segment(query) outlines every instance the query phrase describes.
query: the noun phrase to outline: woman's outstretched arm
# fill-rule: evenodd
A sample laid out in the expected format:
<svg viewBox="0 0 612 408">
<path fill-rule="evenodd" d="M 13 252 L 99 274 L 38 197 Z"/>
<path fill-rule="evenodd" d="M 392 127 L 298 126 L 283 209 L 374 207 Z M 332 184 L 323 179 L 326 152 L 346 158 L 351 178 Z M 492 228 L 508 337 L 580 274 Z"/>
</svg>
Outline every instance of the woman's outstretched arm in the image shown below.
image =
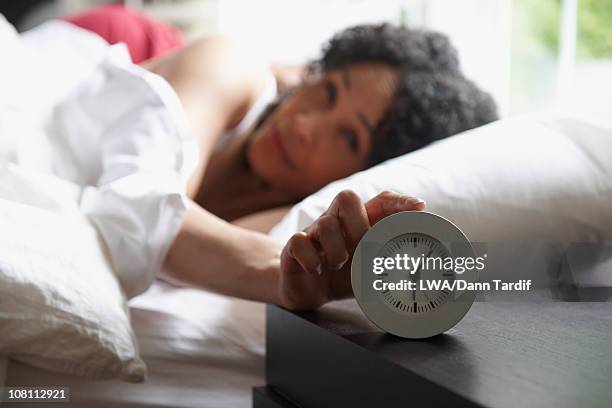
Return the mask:
<svg viewBox="0 0 612 408">
<path fill-rule="evenodd" d="M 364 203 L 353 191 L 345 190 L 337 195 L 326 212 L 304 231 L 296 233 L 284 246 L 263 234 L 235 226 L 220 219 L 194 204 L 190 206 L 181 228 L 166 258 L 164 278 L 173 283 L 199 287 L 227 295 L 258 301 L 277 304 L 295 310 L 315 308 L 329 301 L 352 296 L 350 281 L 350 263 L 357 243 L 369 228 L 385 216 L 401 211 L 424 209 L 424 202 L 416 198 L 385 192 Z"/>
<path fill-rule="evenodd" d="M 191 203 L 178 234 L 166 258 L 164 271 L 162 278 L 176 284 L 199 287 L 222 294 L 268 303 L 281 304 L 278 294 L 277 283 L 282 245 L 264 234 L 235 226 L 215 216 L 194 203 Z"/>
</svg>

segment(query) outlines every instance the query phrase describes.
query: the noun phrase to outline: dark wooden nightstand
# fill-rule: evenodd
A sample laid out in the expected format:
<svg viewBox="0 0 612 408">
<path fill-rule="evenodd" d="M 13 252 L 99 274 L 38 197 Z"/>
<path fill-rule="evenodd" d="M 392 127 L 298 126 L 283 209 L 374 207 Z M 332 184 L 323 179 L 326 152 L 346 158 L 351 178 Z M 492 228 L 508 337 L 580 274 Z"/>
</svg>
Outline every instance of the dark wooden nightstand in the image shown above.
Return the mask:
<svg viewBox="0 0 612 408">
<path fill-rule="evenodd" d="M 275 306 L 267 306 L 267 386 L 254 389 L 253 407 L 376 407 L 415 406 L 553 407 L 612 407 L 612 302 L 588 303 L 553 302 L 547 303 L 506 302 L 502 303 L 475 303 L 463 321 L 448 333 L 422 341 L 405 340 L 383 333 L 365 318 L 354 301 L 333 302 L 314 312 L 294 313 Z"/>
</svg>

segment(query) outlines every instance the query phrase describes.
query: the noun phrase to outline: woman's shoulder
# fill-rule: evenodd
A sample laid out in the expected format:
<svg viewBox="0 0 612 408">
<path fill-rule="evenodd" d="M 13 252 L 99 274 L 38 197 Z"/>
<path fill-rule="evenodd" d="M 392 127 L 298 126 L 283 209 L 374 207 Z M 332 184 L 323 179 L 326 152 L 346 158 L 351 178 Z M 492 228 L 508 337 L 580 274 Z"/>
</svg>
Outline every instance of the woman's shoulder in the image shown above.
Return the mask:
<svg viewBox="0 0 612 408">
<path fill-rule="evenodd" d="M 183 101 L 202 107 L 208 104 L 222 110 L 229 115 L 227 119 L 226 130 L 236 126 L 256 102 L 268 86 L 271 73 L 269 64 L 253 50 L 236 40 L 224 35 L 216 34 L 196 39 L 185 47 L 164 57 L 146 62 L 143 66 L 165 78 L 175 89 Z"/>
</svg>

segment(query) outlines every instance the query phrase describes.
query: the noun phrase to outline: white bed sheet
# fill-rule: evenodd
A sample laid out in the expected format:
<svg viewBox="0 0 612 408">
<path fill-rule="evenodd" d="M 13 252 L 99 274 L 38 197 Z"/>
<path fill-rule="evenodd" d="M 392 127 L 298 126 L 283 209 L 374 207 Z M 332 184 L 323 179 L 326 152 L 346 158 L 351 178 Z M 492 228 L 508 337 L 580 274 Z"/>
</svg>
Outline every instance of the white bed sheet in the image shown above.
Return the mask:
<svg viewBox="0 0 612 408">
<path fill-rule="evenodd" d="M 132 323 L 138 339 L 142 356 L 148 366 L 148 378 L 143 384 L 133 384 L 116 381 L 96 381 L 51 373 L 9 360 L 6 376 L 6 386 L 68 386 L 71 392 L 71 404 L 63 406 L 98 407 L 251 407 L 251 387 L 264 384 L 265 326 L 265 305 L 258 303 L 224 297 L 199 290 L 173 287 L 158 281 L 150 290 L 130 302 Z"/>
</svg>

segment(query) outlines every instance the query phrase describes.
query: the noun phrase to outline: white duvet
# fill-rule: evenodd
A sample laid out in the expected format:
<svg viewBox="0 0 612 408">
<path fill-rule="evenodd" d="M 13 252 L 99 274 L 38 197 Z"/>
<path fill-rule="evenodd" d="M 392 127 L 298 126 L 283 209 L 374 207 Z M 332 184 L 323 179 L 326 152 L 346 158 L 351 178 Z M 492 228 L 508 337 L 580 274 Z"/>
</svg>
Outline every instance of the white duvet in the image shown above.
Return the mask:
<svg viewBox="0 0 612 408">
<path fill-rule="evenodd" d="M 185 186 L 197 152 L 177 96 L 163 79 L 132 64 L 124 46 L 109 46 L 92 34 L 60 21 L 50 22 L 20 37 L 0 15 L 0 48 L 4 51 L 0 68 L 0 230 L 0 354 L 52 371 L 92 378 L 122 378 L 129 381 L 144 381 L 146 368 L 140 358 L 127 311 L 126 299 L 144 292 L 154 280 L 182 219 L 186 207 Z"/>
<path fill-rule="evenodd" d="M 187 177 L 195 165 L 197 149 L 189 130 L 178 97 L 163 79 L 131 63 L 126 48 L 122 45 L 108 47 L 99 37 L 60 21 L 53 21 L 19 37 L 7 23 L 0 22 L 0 44 L 4 54 L 0 72 L 2 94 L 0 98 L 0 164 L 12 163 L 30 171 L 52 174 L 80 186 L 79 204 L 82 211 L 95 225 L 101 234 L 107 247 L 113 267 L 128 298 L 144 292 L 154 279 L 177 231 L 186 207 L 185 186 Z"/>
</svg>

